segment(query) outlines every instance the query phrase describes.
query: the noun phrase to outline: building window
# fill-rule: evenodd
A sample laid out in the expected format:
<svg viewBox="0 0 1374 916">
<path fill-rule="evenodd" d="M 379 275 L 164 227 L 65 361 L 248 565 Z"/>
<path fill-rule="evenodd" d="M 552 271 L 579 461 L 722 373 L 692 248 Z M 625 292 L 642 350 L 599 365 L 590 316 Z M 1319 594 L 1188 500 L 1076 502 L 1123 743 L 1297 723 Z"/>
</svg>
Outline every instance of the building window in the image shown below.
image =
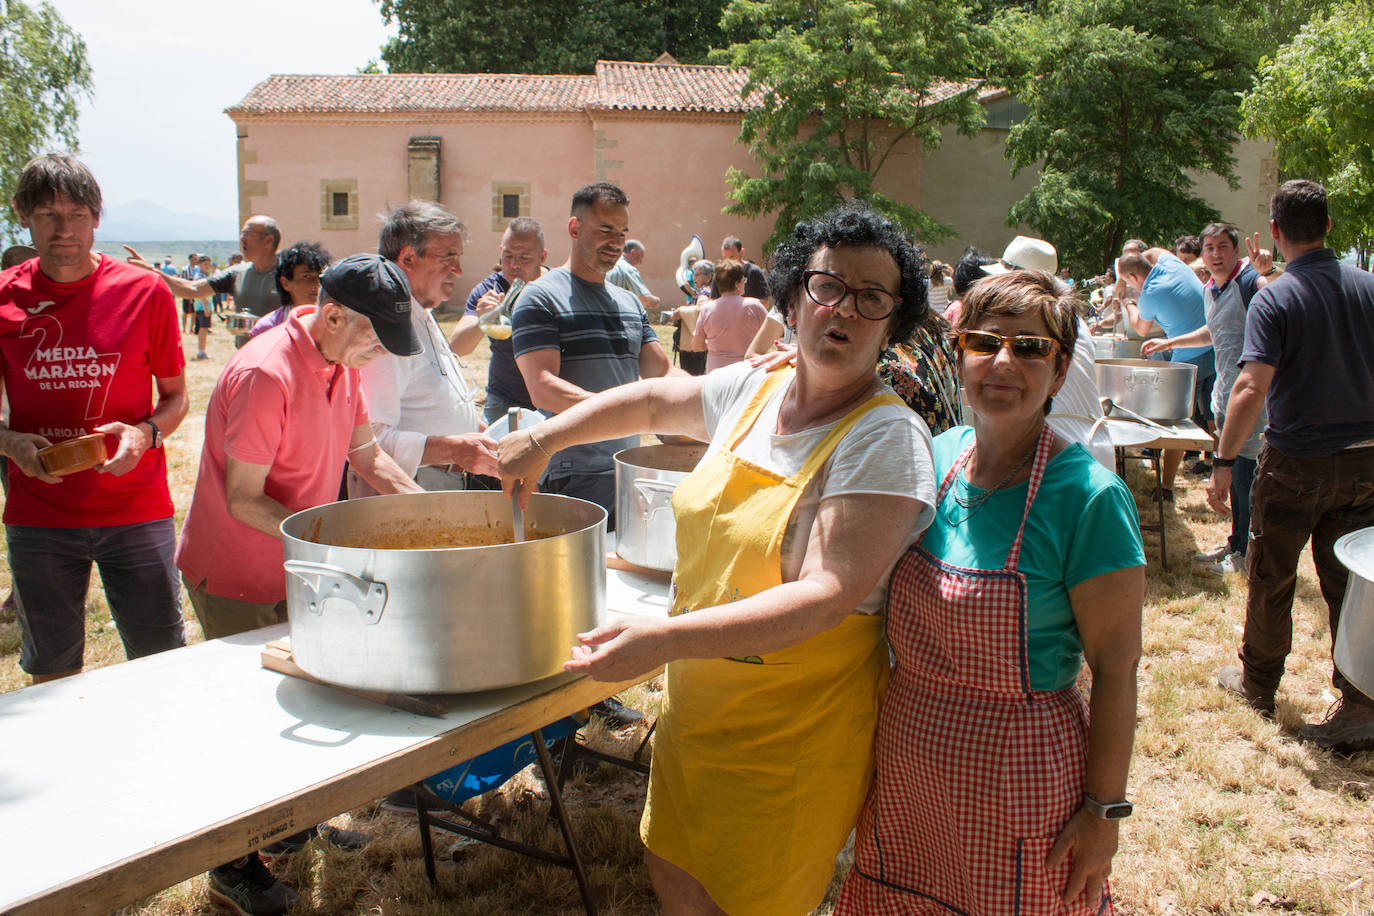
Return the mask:
<svg viewBox="0 0 1374 916">
<path fill-rule="evenodd" d="M 356 179 L 321 179 L 321 230 L 356 230 L 358 226 L 359 209 L 358 194 L 358 183 Z"/>
<path fill-rule="evenodd" d="M 511 220 L 518 217 L 531 215 L 530 182 L 513 181 L 493 182 L 492 189 L 492 231 L 503 232 Z"/>
</svg>

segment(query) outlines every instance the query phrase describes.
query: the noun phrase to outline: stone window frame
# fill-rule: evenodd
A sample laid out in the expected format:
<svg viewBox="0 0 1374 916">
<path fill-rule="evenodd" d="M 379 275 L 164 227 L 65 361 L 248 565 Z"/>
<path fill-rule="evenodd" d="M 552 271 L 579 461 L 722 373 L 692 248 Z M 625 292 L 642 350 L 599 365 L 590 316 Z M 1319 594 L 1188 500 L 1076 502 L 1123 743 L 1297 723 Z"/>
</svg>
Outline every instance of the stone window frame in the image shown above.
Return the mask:
<svg viewBox="0 0 1374 916">
<path fill-rule="evenodd" d="M 320 183 L 321 191 L 321 230 L 358 230 L 359 223 L 358 181 L 354 179 L 322 179 Z M 334 214 L 334 195 L 346 192 L 348 203 L 348 213 L 339 217 Z"/>
<path fill-rule="evenodd" d="M 504 215 L 504 198 L 510 194 L 518 198 L 518 217 L 531 216 L 531 183 L 527 181 L 493 181 L 492 186 L 492 219 L 491 226 L 493 232 L 504 232 L 514 217 Z"/>
</svg>

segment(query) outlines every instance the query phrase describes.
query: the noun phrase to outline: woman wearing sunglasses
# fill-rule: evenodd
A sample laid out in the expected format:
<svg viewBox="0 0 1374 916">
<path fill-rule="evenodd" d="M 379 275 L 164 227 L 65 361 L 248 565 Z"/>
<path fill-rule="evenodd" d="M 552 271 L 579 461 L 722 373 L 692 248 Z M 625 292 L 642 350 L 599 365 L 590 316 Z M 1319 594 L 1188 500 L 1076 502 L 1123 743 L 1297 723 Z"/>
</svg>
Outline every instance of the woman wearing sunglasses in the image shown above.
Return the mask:
<svg viewBox="0 0 1374 916">
<path fill-rule="evenodd" d="M 630 679 L 667 662 L 666 688 L 642 828 L 648 868 L 665 913 L 805 914 L 819 904 L 866 795 L 873 770 L 873 729 L 889 666 L 881 613 L 890 569 L 930 520 L 935 493 L 927 427 L 876 377 L 880 349 L 909 336 L 926 311 L 923 257 L 894 226 L 862 206 L 851 205 L 804 224 L 772 254 L 770 288 L 798 343 L 796 365 L 771 371 L 739 363 L 699 377 L 669 376 L 612 389 L 500 442 L 501 476 L 508 493 L 515 480 L 537 481 L 550 453 L 573 444 L 645 431 L 687 435 L 711 442 L 705 457 L 674 494 L 678 557 L 671 617 L 626 617 L 583 635 L 567 668 L 606 680 Z"/>
<path fill-rule="evenodd" d="M 978 282 L 967 295 L 956 331 L 958 364 L 974 426 L 951 429 L 934 440 L 938 490 L 935 521 L 894 569 L 887 605 L 888 633 L 896 661 L 878 722 L 876 777 L 858 826 L 855 864 L 844 884 L 836 913 L 1096 914 L 1110 909 L 1105 882 L 1117 844 L 1119 819 L 1131 812 L 1125 791 L 1136 716 L 1135 671 L 1139 655 L 1144 560 L 1133 499 L 1119 478 L 1096 462 L 1082 446 L 1060 440 L 1044 422 L 1053 397 L 1064 381 L 1077 333 L 1072 301 L 1045 272 L 1017 270 Z M 1092 674 L 1090 710 L 1075 682 L 1084 658 Z"/>
</svg>

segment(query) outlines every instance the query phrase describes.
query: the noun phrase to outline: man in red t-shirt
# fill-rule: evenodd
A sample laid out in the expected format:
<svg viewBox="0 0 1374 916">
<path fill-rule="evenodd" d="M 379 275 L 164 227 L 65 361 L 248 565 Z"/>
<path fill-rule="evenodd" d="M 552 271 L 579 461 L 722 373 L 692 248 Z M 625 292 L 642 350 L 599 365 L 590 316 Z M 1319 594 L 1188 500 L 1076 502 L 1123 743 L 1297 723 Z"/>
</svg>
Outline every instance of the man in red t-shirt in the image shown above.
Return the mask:
<svg viewBox="0 0 1374 916">
<path fill-rule="evenodd" d="M 21 666 L 37 682 L 77 673 L 83 666 L 85 601 L 92 562 L 98 566 L 111 612 L 129 659 L 184 645 L 179 586 L 173 561 L 175 534 L 162 439 L 176 429 L 189 410 L 175 304 L 164 283 L 155 276 L 92 251 L 101 210 L 100 187 L 84 164 L 69 155 L 52 154 L 29 161 L 19 177 L 13 207 L 39 256 L 0 274 L 0 389 L 10 398 L 9 424 L 0 424 L 0 452 L 10 459 L 9 492 L 3 512 L 21 630 Z M 99 467 L 58 478 L 45 473 L 37 452 L 54 443 L 93 433 L 103 433 L 110 458 Z"/>
</svg>

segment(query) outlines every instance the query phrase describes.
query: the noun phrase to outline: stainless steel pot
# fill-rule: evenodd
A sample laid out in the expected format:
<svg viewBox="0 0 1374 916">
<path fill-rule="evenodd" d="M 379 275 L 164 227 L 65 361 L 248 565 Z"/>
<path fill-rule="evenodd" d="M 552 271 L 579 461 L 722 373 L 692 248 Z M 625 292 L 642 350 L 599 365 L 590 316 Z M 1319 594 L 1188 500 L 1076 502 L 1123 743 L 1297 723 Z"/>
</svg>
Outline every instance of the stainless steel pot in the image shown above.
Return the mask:
<svg viewBox="0 0 1374 916">
<path fill-rule="evenodd" d="M 1118 359 L 1125 358 L 1132 359 L 1140 357 L 1143 340 L 1101 335 L 1095 335 L 1091 338 L 1094 350 L 1094 356 L 1095 360 Z"/>
<path fill-rule="evenodd" d="M 1374 698 L 1374 526 L 1344 535 L 1335 542 L 1334 553 L 1350 572 L 1342 607 L 1333 653 L 1334 666 L 1356 687 L 1367 696 Z"/>
<path fill-rule="evenodd" d="M 1196 366 L 1183 362 L 1168 362 L 1139 359 L 1108 359 L 1095 362 L 1099 395 L 1110 398 L 1115 403 L 1151 419 L 1162 420 L 1176 420 L 1188 418 L 1192 413 L 1194 388 L 1197 370 Z"/>
<path fill-rule="evenodd" d="M 229 331 L 236 336 L 249 336 L 259 317 L 251 312 L 237 311 L 223 316 Z"/>
<path fill-rule="evenodd" d="M 432 530 L 441 525 L 467 533 L 490 532 L 491 540 L 512 538 L 510 501 L 498 492 L 452 491 L 382 496 L 334 503 L 296 513 L 282 522 L 292 651 L 299 666 L 318 679 L 350 688 L 399 693 L 458 693 L 512 686 L 559 673 L 578 632 L 594 628 L 605 605 L 605 511 L 591 502 L 549 494 L 534 494 L 525 515 L 527 542 L 428 549 L 386 549 L 339 546 L 408 530 Z"/>
<path fill-rule="evenodd" d="M 621 450 L 614 455 L 617 517 L 617 554 L 627 562 L 647 568 L 672 572 L 676 561 L 676 529 L 671 500 L 676 486 L 693 470 L 707 449 L 705 445 L 652 445 Z"/>
</svg>

